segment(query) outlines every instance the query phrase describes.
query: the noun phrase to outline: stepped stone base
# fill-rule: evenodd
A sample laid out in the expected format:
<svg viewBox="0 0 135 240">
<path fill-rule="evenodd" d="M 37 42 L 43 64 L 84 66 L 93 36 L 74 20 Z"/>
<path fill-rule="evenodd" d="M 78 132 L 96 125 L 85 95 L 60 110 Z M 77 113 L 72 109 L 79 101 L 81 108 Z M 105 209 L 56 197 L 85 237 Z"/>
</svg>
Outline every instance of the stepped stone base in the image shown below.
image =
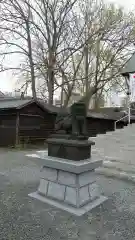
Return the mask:
<svg viewBox="0 0 135 240">
<path fill-rule="evenodd" d="M 95 169 L 103 164 L 101 160 L 86 159 L 88 160 L 78 162 L 70 160 L 71 161 L 67 161 L 53 157 L 51 157 L 53 161 L 49 161 L 50 157 L 46 155 L 45 161 L 45 165 L 41 172 L 40 183 L 37 192 L 29 194 L 29 196 L 50 204 L 79 216 L 85 213 L 105 201 L 107 198 L 101 195 L 100 188 L 96 182 L 96 178 Z"/>
<path fill-rule="evenodd" d="M 99 196 L 101 197 L 97 199 L 93 202 L 91 202 L 80 208 L 77 208 L 70 206 L 66 204 L 60 203 L 54 200 L 50 199 L 47 198 L 40 195 L 39 194 L 38 192 L 34 192 L 34 193 L 29 194 L 29 196 L 36 199 L 41 201 L 42 202 L 49 204 L 56 207 L 60 209 L 68 212 L 77 216 L 81 216 L 86 213 L 103 203 L 103 202 L 107 200 L 107 197 L 103 196 Z"/>
</svg>

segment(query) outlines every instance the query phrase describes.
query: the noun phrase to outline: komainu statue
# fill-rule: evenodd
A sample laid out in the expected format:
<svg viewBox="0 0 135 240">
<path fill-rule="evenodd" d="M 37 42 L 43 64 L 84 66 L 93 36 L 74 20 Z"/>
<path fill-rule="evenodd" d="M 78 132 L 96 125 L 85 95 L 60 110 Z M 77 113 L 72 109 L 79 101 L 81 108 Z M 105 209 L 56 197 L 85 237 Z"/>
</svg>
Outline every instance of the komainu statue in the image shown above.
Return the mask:
<svg viewBox="0 0 135 240">
<path fill-rule="evenodd" d="M 87 108 L 86 103 L 90 101 L 89 100 L 92 94 L 93 94 L 92 90 L 90 90 L 87 95 L 83 97 L 77 102 L 72 105 L 68 110 L 63 108 L 62 107 L 56 118 L 55 125 L 55 133 L 58 134 L 62 134 L 67 135 L 67 134 L 73 139 L 77 139 L 88 138 L 87 135 L 87 126 L 86 122 L 87 112 Z"/>
</svg>

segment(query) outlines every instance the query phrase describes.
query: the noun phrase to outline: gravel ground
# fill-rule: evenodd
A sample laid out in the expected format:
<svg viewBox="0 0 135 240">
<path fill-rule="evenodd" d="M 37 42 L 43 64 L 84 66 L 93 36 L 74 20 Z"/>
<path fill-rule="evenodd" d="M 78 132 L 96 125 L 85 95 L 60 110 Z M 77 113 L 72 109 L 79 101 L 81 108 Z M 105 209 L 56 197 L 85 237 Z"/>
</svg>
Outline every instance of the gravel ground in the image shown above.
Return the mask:
<svg viewBox="0 0 135 240">
<path fill-rule="evenodd" d="M 109 200 L 89 213 L 81 217 L 77 217 L 48 205 L 32 198 L 28 197 L 28 194 L 36 190 L 39 182 L 39 177 L 40 167 L 27 158 L 25 154 L 30 152 L 21 151 L 23 152 L 1 150 L 0 153 L 0 240 L 57 240 L 69 240 L 67 239 L 77 240 L 135 240 L 135 229 L 134 225 L 135 221 L 135 187 L 132 183 L 99 176 L 98 179 L 100 185 L 105 195 L 109 196 Z"/>
</svg>

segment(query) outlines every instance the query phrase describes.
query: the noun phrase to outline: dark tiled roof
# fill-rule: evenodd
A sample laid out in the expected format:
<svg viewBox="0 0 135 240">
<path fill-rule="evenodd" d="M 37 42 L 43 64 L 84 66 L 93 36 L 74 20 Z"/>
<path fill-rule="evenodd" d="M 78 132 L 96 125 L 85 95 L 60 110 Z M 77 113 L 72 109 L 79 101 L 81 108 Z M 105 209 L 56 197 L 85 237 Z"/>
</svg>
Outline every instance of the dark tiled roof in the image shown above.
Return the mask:
<svg viewBox="0 0 135 240">
<path fill-rule="evenodd" d="M 89 119 L 89 117 L 101 119 L 116 120 L 117 120 L 124 116 L 126 114 L 123 112 L 114 112 L 112 109 L 111 111 L 99 112 L 88 110 L 87 116 Z M 49 112 L 56 113 L 56 114 L 60 112 L 61 110 L 61 108 L 59 107 L 54 106 L 50 106 L 47 104 L 43 103 L 45 110 L 46 108 Z M 66 113 L 70 113 L 70 108 L 66 108 L 62 110 L 65 112 Z"/>
<path fill-rule="evenodd" d="M 8 97 L 10 98 L 4 98 L 0 100 L 0 109 L 15 109 L 24 107 L 24 106 L 34 102 L 36 102 L 38 105 L 49 112 L 54 113 L 58 113 L 60 110 L 60 108 L 55 106 L 50 106 L 47 104 L 42 100 L 38 99 L 35 101 L 33 100 L 35 99 L 29 98 L 22 99 L 18 98 L 12 98 Z"/>
<path fill-rule="evenodd" d="M 15 98 L 11 99 L 5 99 L 0 101 L 0 109 L 13 109 L 20 108 L 30 103 L 32 100 L 23 99 L 25 100 L 17 99 L 13 99 Z"/>
<path fill-rule="evenodd" d="M 103 107 L 105 108 L 101 108 L 96 111 L 94 109 L 90 109 L 88 112 L 88 117 L 99 118 L 104 119 L 117 120 L 123 117 L 124 117 L 125 113 L 122 110 L 124 109 L 121 107 Z"/>
<path fill-rule="evenodd" d="M 55 105 L 50 105 L 44 102 L 44 100 L 40 100 L 42 99 L 36 101 L 37 103 L 38 104 L 43 108 L 47 110 L 48 112 L 52 113 L 56 113 L 56 114 L 60 112 L 60 107 L 54 106 Z"/>
<path fill-rule="evenodd" d="M 89 117 L 101 119 L 116 120 L 117 120 L 124 116 L 124 114 L 122 113 L 108 114 L 96 112 L 91 111 L 93 112 L 89 111 L 87 115 L 87 117 Z"/>
</svg>

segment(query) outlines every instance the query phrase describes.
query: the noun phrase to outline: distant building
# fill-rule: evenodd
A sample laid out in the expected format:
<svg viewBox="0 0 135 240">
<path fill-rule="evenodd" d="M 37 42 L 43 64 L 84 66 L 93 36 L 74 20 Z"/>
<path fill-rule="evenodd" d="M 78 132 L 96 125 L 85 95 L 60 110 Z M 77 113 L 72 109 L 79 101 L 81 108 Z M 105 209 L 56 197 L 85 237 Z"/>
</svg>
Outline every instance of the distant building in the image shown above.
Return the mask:
<svg viewBox="0 0 135 240">
<path fill-rule="evenodd" d="M 54 99 L 54 105 L 58 107 L 62 106 L 61 105 L 61 100 L 59 99 Z"/>
<path fill-rule="evenodd" d="M 70 106 L 74 103 L 80 100 L 82 96 L 81 97 L 80 93 L 73 92 L 69 100 L 68 105 Z M 66 99 L 65 97 L 64 102 Z"/>
<path fill-rule="evenodd" d="M 4 98 L 5 96 L 5 94 L 4 93 L 0 91 L 0 98 Z"/>
<path fill-rule="evenodd" d="M 11 92 L 4 92 L 5 97 L 12 97 L 13 93 Z"/>
<path fill-rule="evenodd" d="M 69 106 L 70 106 L 74 103 L 78 101 L 82 98 L 82 95 L 81 94 L 76 92 L 72 92 L 72 94 L 69 100 L 68 105 Z M 89 104 L 89 108 L 94 108 L 95 102 L 95 96 L 94 94 L 90 100 Z M 105 102 L 104 97 L 101 97 L 99 101 L 99 107 L 103 107 L 105 104 Z M 56 106 L 60 107 L 61 105 L 61 99 L 55 99 L 54 102 L 55 106 Z M 63 97 L 63 106 L 66 99 L 66 95 L 64 92 Z"/>
<path fill-rule="evenodd" d="M 125 108 L 126 108 L 128 104 L 128 100 L 127 96 L 122 96 L 120 100 L 121 100 L 121 106 Z"/>
<path fill-rule="evenodd" d="M 79 93 L 77 93 L 73 92 L 69 100 L 68 105 L 69 106 L 70 106 L 74 103 L 80 100 L 81 96 Z M 61 99 L 55 99 L 54 102 L 55 106 L 56 106 L 60 107 L 61 105 Z M 66 99 L 66 95 L 67 94 L 63 93 L 63 102 L 62 104 L 63 106 Z"/>
<path fill-rule="evenodd" d="M 120 94 L 116 91 L 115 90 L 111 90 L 108 95 L 107 100 L 107 105 L 106 103 L 107 107 L 120 107 L 121 105 L 121 98 Z"/>
</svg>

